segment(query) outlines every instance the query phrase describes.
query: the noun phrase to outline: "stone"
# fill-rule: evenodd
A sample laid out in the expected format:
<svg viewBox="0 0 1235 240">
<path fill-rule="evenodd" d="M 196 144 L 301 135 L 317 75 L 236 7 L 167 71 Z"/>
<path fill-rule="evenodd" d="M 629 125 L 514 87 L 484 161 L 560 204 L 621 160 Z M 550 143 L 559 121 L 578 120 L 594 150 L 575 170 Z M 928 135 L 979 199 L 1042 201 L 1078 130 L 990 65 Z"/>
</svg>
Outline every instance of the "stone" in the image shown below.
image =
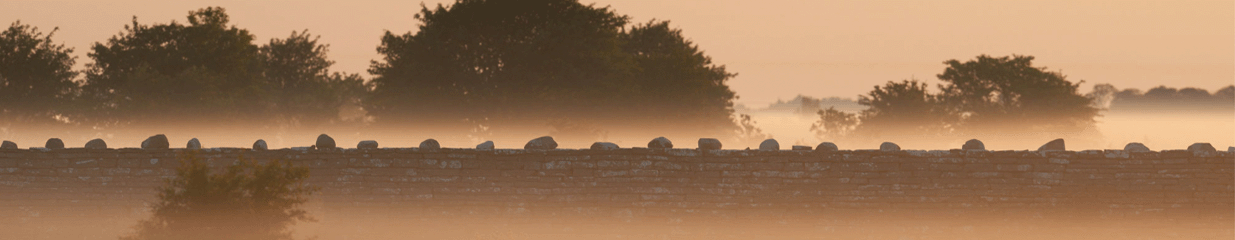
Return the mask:
<svg viewBox="0 0 1235 240">
<path fill-rule="evenodd" d="M 1038 150 L 1039 151 L 1064 151 L 1066 150 L 1065 145 L 1065 143 L 1063 139 L 1055 139 L 1041 146 Z"/>
<path fill-rule="evenodd" d="M 11 141 L 7 141 L 7 140 L 0 143 L 0 149 L 18 149 L 18 147 L 16 143 Z"/>
<path fill-rule="evenodd" d="M 419 144 L 419 149 L 424 150 L 437 150 L 441 148 L 439 143 L 437 140 L 433 139 L 426 139 Z"/>
<path fill-rule="evenodd" d="M 816 152 L 824 152 L 839 151 L 838 146 L 831 142 L 823 142 L 816 146 L 815 149 Z"/>
<path fill-rule="evenodd" d="M 620 149 L 619 146 L 614 143 L 608 142 L 595 142 L 595 143 L 591 145 L 590 149 L 593 150 L 615 150 Z"/>
<path fill-rule="evenodd" d="M 325 134 L 320 134 L 322 135 L 319 135 L 316 141 L 315 148 L 320 150 L 325 149 L 332 149 L 336 148 L 336 145 L 334 139 L 329 136 Z"/>
<path fill-rule="evenodd" d="M 794 145 L 793 147 L 792 145 L 792 150 L 812 150 L 812 147 L 810 146 Z"/>
<path fill-rule="evenodd" d="M 87 149 L 107 149 L 107 146 L 104 140 L 95 138 L 97 139 L 89 140 L 85 145 L 86 150 Z"/>
<path fill-rule="evenodd" d="M 487 141 L 477 145 L 476 148 L 478 150 L 493 150 L 495 149 L 495 145 L 493 141 Z"/>
<path fill-rule="evenodd" d="M 962 147 L 962 150 L 976 150 L 981 151 L 986 150 L 983 143 L 979 140 L 975 139 L 972 139 L 965 142 Z"/>
<path fill-rule="evenodd" d="M 363 140 L 365 141 L 360 141 L 357 145 L 357 149 L 377 149 L 379 146 L 378 142 L 374 140 Z"/>
<path fill-rule="evenodd" d="M 254 150 L 268 150 L 267 144 L 266 141 L 262 140 L 263 139 L 259 139 L 253 143 L 252 148 Z"/>
<path fill-rule="evenodd" d="M 1136 153 L 1151 152 L 1151 150 L 1144 145 L 1144 144 L 1136 142 L 1132 142 L 1127 144 L 1126 144 L 1124 148 L 1124 151 L 1131 153 Z"/>
<path fill-rule="evenodd" d="M 659 137 L 650 141 L 647 145 L 649 149 L 669 149 L 673 148 L 673 146 L 672 142 L 668 139 L 664 137 Z"/>
<path fill-rule="evenodd" d="M 544 136 L 529 141 L 525 145 L 524 149 L 533 150 L 551 150 L 555 149 L 559 146 L 552 137 L 548 136 Z"/>
<path fill-rule="evenodd" d="M 1197 153 L 1213 153 L 1218 151 L 1209 143 L 1195 143 L 1191 145 L 1186 149 L 1190 152 Z"/>
<path fill-rule="evenodd" d="M 193 138 L 189 140 L 186 145 L 186 149 L 201 149 L 202 147 L 200 142 L 197 138 Z"/>
<path fill-rule="evenodd" d="M 880 146 L 880 151 L 889 152 L 900 151 L 901 149 L 897 144 L 890 142 L 883 142 Z"/>
<path fill-rule="evenodd" d="M 45 144 L 45 148 L 48 149 L 63 149 L 65 145 L 64 144 L 62 140 L 58 138 L 50 138 Z"/>
<path fill-rule="evenodd" d="M 166 136 L 162 134 L 158 134 L 147 138 L 147 139 L 142 142 L 141 149 L 169 149 L 170 145 Z"/>
<path fill-rule="evenodd" d="M 761 142 L 759 146 L 759 150 L 770 151 L 775 151 L 780 150 L 780 147 L 778 142 L 774 139 L 767 139 L 762 142 Z"/>
<path fill-rule="evenodd" d="M 1231 146 L 1233 147 L 1228 147 L 1228 152 L 1233 153 L 1235 153 L 1235 146 Z"/>
<path fill-rule="evenodd" d="M 718 150 L 722 148 L 722 143 L 718 140 L 714 138 L 700 138 L 698 141 L 698 149 L 703 150 Z"/>
</svg>

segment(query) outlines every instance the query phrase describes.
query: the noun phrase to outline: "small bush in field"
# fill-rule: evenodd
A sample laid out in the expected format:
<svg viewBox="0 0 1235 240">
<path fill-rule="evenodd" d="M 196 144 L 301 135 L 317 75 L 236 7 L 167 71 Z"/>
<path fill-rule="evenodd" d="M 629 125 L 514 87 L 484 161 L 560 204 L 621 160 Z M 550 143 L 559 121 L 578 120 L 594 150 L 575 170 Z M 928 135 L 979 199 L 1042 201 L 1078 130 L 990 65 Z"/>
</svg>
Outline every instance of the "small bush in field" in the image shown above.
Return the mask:
<svg viewBox="0 0 1235 240">
<path fill-rule="evenodd" d="M 262 164 L 241 158 L 238 164 L 231 165 L 216 173 L 192 153 L 180 156 L 181 166 L 176 171 L 176 176 L 158 189 L 157 201 L 153 205 L 153 215 L 148 219 L 140 221 L 135 227 L 135 232 L 128 236 L 121 237 L 122 240 L 203 239 L 226 239 L 277 240 L 292 239 L 290 228 L 294 223 L 315 221 L 301 207 L 318 188 L 306 186 L 305 181 L 309 175 L 308 168 L 292 166 L 289 161 L 272 161 Z"/>
</svg>

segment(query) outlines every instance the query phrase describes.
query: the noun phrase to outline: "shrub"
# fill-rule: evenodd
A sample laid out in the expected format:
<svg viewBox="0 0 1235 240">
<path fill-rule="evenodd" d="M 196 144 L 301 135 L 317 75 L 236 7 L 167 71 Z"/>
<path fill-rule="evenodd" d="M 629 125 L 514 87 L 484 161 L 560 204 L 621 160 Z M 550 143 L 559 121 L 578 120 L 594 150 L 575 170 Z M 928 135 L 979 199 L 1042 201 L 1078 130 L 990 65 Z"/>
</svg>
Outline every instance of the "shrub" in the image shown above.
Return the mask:
<svg viewBox="0 0 1235 240">
<path fill-rule="evenodd" d="M 305 185 L 309 172 L 307 168 L 293 166 L 286 160 L 276 160 L 261 164 L 241 157 L 238 163 L 225 167 L 218 173 L 212 173 L 212 169 L 193 153 L 180 155 L 181 166 L 176 171 L 176 176 L 158 188 L 157 202 L 153 203 L 153 216 L 138 223 L 133 234 L 120 238 L 124 240 L 188 239 L 232 239 L 275 240 L 292 239 L 290 228 L 294 223 L 315 221 L 302 207 L 312 193 L 319 189 Z"/>
</svg>

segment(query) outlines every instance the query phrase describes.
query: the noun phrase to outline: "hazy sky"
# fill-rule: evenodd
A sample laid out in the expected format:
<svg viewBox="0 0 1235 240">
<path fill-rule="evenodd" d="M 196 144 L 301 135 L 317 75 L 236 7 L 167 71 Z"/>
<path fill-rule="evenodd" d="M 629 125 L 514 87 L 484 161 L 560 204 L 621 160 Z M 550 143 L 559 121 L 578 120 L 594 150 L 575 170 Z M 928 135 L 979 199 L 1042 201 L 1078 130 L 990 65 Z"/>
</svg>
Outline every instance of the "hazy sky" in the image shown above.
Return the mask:
<svg viewBox="0 0 1235 240">
<path fill-rule="evenodd" d="M 1102 1 L 1058 0 L 1011 1 L 974 0 L 956 1 L 843 1 L 625 0 L 583 0 L 609 6 L 639 22 L 655 19 L 670 20 L 717 62 L 740 74 L 729 83 L 742 98 L 737 102 L 755 106 L 798 95 L 855 97 L 886 81 L 912 78 L 935 81 L 934 75 L 943 70 L 942 60 L 972 58 L 979 54 L 1003 55 L 1020 54 L 1037 56 L 1035 64 L 1063 71 L 1072 80 L 1144 89 L 1163 84 L 1176 87 L 1194 86 L 1212 90 L 1235 82 L 1235 0 L 1204 1 Z M 188 11 L 208 6 L 221 6 L 227 9 L 233 23 L 256 34 L 260 45 L 275 37 L 284 38 L 292 31 L 306 29 L 331 45 L 330 57 L 337 62 L 335 70 L 363 73 L 377 55 L 374 50 L 384 29 L 400 33 L 416 29 L 413 14 L 419 10 L 420 1 L 234 1 L 64 0 L 58 1 L 0 0 L 0 21 L 19 20 L 47 31 L 59 26 L 55 39 L 77 49 L 79 66 L 90 61 L 86 56 L 92 43 L 105 40 L 121 31 L 134 15 L 143 24 L 183 21 Z M 424 1 L 430 6 L 449 1 Z"/>
</svg>

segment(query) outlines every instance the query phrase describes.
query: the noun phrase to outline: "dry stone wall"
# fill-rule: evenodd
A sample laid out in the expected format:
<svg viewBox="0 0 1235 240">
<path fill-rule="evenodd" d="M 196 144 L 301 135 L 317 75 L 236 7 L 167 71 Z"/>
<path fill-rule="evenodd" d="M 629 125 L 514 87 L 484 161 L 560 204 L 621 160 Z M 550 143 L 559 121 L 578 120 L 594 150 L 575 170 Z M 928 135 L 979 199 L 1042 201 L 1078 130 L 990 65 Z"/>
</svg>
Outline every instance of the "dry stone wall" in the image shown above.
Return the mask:
<svg viewBox="0 0 1235 240">
<path fill-rule="evenodd" d="M 1090 151 L 845 151 L 646 149 L 590 150 L 384 149 L 315 150 L 185 149 L 155 150 L 131 149 L 0 149 L 0 229 L 21 239 L 63 239 L 67 236 L 91 236 L 111 240 L 148 214 L 146 204 L 154 198 L 154 188 L 175 174 L 179 155 L 193 153 L 217 168 L 244 158 L 257 160 L 286 159 L 311 169 L 310 184 L 321 188 L 310 208 L 324 223 L 339 222 L 357 213 L 424 218 L 466 215 L 509 216 L 571 216 L 610 219 L 673 216 L 708 218 L 811 216 L 950 216 L 1041 217 L 1113 219 L 1136 218 L 1192 219 L 1215 223 L 1222 230 L 1235 220 L 1235 155 L 1229 152 L 1176 150 L 1131 153 L 1120 150 Z"/>
</svg>

